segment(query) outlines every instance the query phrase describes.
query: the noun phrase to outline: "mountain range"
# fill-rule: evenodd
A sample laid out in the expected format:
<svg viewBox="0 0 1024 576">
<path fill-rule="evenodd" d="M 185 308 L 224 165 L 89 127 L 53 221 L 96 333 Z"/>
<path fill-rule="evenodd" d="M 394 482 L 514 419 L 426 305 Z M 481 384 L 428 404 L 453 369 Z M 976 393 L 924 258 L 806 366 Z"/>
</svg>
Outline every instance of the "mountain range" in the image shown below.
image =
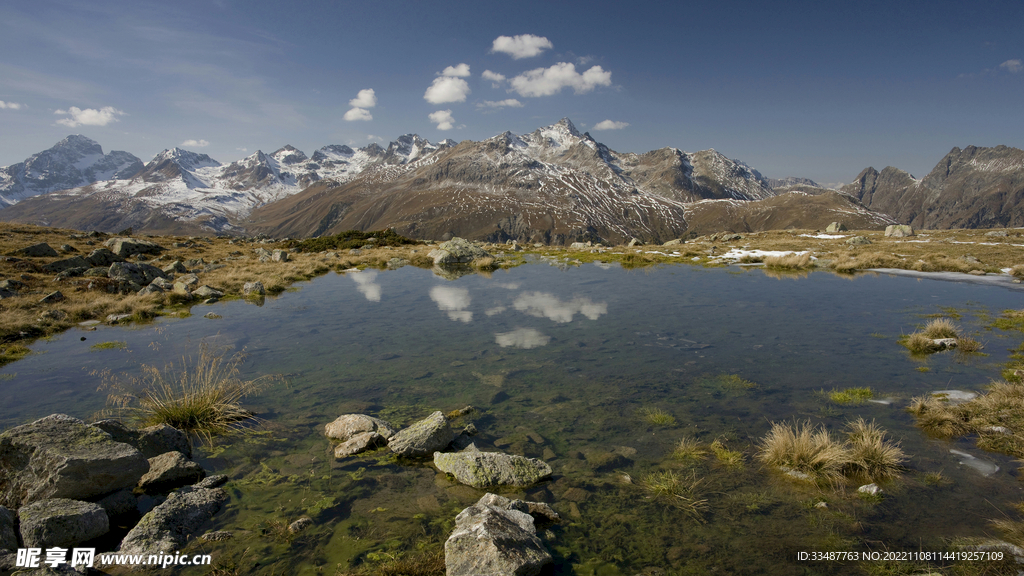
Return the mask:
<svg viewBox="0 0 1024 576">
<path fill-rule="evenodd" d="M 803 178 L 768 180 L 753 168 L 710 149 L 691 153 L 668 147 L 641 154 L 614 152 L 566 119 L 524 135 L 507 132 L 479 142 L 445 140 L 436 144 L 409 133 L 383 147 L 373 144 L 357 150 L 340 144 L 321 147 L 310 156 L 287 145 L 270 154 L 259 151 L 237 162 L 222 164 L 206 155 L 176 148 L 165 150 L 146 163 L 123 151 L 104 155 L 98 142 L 74 135 L 20 163 L 0 170 L 0 219 L 63 227 L 115 231 L 130 227 L 139 232 L 168 234 L 263 233 L 276 237 L 303 237 L 389 227 L 411 237 L 435 239 L 457 236 L 483 240 L 561 243 L 582 240 L 621 242 L 633 238 L 655 241 L 719 231 L 739 232 L 781 228 L 821 228 L 838 219 L 854 230 L 878 228 L 909 217 L 918 227 L 933 222 L 922 214 L 945 214 L 934 219 L 956 225 L 999 220 L 960 218 L 946 204 L 985 196 L 977 204 L 999 214 L 1020 214 L 1022 151 L 1007 147 L 955 149 L 947 158 L 945 178 L 931 175 L 920 183 L 896 169 L 865 170 L 857 180 L 836 192 Z"/>
</svg>

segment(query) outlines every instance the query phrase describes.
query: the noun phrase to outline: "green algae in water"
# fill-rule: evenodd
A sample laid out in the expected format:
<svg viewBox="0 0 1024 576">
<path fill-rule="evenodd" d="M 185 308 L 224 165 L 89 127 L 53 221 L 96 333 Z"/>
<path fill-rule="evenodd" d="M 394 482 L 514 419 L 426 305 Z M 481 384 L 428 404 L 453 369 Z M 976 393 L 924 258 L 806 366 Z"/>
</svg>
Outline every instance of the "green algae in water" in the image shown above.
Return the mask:
<svg viewBox="0 0 1024 576">
<path fill-rule="evenodd" d="M 128 347 L 127 342 L 121 341 L 110 341 L 108 342 L 98 343 L 91 346 L 91 349 L 96 351 L 103 350 L 126 350 Z"/>
</svg>

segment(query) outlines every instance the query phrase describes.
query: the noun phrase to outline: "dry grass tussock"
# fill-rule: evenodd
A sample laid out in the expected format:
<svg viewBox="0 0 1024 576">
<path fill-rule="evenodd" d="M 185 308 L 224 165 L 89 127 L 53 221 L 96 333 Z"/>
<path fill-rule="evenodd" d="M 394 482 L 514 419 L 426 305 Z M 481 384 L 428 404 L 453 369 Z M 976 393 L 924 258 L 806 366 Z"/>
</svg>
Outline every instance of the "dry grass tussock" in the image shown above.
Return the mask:
<svg viewBox="0 0 1024 576">
<path fill-rule="evenodd" d="M 983 449 L 1000 452 L 1024 459 L 1024 384 L 1004 381 L 991 383 L 986 393 L 972 400 L 956 404 L 945 398 L 933 396 L 920 397 L 912 400 L 908 410 L 915 418 L 919 426 L 931 434 L 945 438 L 953 438 L 971 434 L 978 434 L 977 445 Z"/>
<path fill-rule="evenodd" d="M 704 482 L 703 478 L 697 478 L 695 473 L 688 478 L 675 471 L 670 470 L 645 474 L 639 478 L 638 485 L 646 491 L 652 498 L 656 498 L 671 504 L 677 507 L 699 522 L 704 522 L 703 513 L 708 510 L 708 501 L 702 497 L 701 488 Z"/>
<path fill-rule="evenodd" d="M 810 253 L 802 254 L 790 254 L 779 256 L 773 256 L 765 257 L 763 261 L 766 268 L 788 270 L 801 270 L 813 267 L 813 263 Z"/>
<path fill-rule="evenodd" d="M 242 399 L 259 393 L 280 377 L 268 375 L 251 380 L 243 380 L 238 377 L 240 365 L 246 359 L 243 351 L 227 357 L 225 350 L 216 351 L 203 344 L 197 357 L 184 357 L 178 366 L 170 365 L 162 369 L 152 366 L 142 366 L 142 376 L 131 378 L 104 372 L 100 389 L 108 391 L 108 413 L 127 420 L 140 427 L 165 424 L 186 432 L 191 437 L 212 444 L 214 437 L 242 430 L 256 420 L 256 415 L 240 406 Z"/>
</svg>

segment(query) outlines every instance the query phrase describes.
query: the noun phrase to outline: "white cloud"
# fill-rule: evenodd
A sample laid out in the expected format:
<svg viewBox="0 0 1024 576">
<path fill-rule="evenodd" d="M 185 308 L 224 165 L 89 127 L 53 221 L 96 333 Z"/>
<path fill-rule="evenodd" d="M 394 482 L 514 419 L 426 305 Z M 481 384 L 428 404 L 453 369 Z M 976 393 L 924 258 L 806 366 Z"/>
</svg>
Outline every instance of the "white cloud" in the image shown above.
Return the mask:
<svg viewBox="0 0 1024 576">
<path fill-rule="evenodd" d="M 452 77 L 466 77 L 470 76 L 470 65 L 463 63 L 461 63 L 456 66 L 447 66 L 440 74 L 441 76 Z"/>
<path fill-rule="evenodd" d="M 513 78 L 510 82 L 513 90 L 522 96 L 529 97 L 549 96 L 557 93 L 566 87 L 571 87 L 576 94 L 591 92 L 596 86 L 611 86 L 611 73 L 603 70 L 600 66 L 594 66 L 581 74 L 576 71 L 574 64 L 562 62 L 549 67 L 531 70 Z"/>
<path fill-rule="evenodd" d="M 428 117 L 430 121 L 437 124 L 437 129 L 444 131 L 449 130 L 453 128 L 455 119 L 452 117 L 451 110 L 444 110 L 442 111 L 438 111 L 431 113 Z"/>
<path fill-rule="evenodd" d="M 546 49 L 553 48 L 553 44 L 545 37 L 536 36 L 531 34 L 525 34 L 523 35 L 517 35 L 513 37 L 501 36 L 494 40 L 492 46 L 492 52 L 500 52 L 509 54 L 515 59 L 537 56 Z"/>
<path fill-rule="evenodd" d="M 1024 63 L 1019 59 L 1013 59 L 1005 61 L 998 66 L 1012 73 L 1018 73 L 1024 70 Z"/>
<path fill-rule="evenodd" d="M 506 80 L 505 76 L 499 73 L 493 72 L 489 70 L 485 70 L 482 74 L 482 78 L 489 80 L 496 83 L 503 82 Z"/>
<path fill-rule="evenodd" d="M 117 121 L 116 115 L 125 115 L 126 113 L 109 106 L 98 109 L 80 109 L 76 107 L 71 107 L 67 110 L 56 110 L 53 114 L 60 115 L 67 115 L 71 117 L 57 120 L 57 123 L 73 128 L 80 125 L 101 126 L 105 126 L 110 123 Z"/>
<path fill-rule="evenodd" d="M 356 107 L 347 111 L 343 116 L 343 120 L 348 121 L 367 121 L 372 120 L 373 117 L 369 111 L 362 108 Z"/>
<path fill-rule="evenodd" d="M 245 153 L 249 150 L 245 147 L 240 147 L 236 148 L 237 151 L 241 151 L 241 152 Z"/>
<path fill-rule="evenodd" d="M 384 141 L 384 138 L 382 137 L 370 134 L 366 135 L 367 140 L 372 141 Z"/>
<path fill-rule="evenodd" d="M 435 79 L 432 84 L 426 91 L 424 95 L 424 99 L 433 104 L 438 104 L 452 102 L 464 102 L 470 90 L 468 83 L 460 78 L 443 76 Z"/>
<path fill-rule="evenodd" d="M 607 119 L 600 122 L 593 126 L 592 130 L 616 130 L 625 128 L 629 126 L 630 124 L 626 122 L 614 121 Z"/>
<path fill-rule="evenodd" d="M 22 108 L 22 104 L 17 103 L 13 102 L 8 102 L 0 101 L 0 109 L 9 109 L 18 110 Z"/>
<path fill-rule="evenodd" d="M 477 104 L 477 108 L 495 108 L 512 107 L 516 108 L 523 107 L 522 103 L 515 99 L 507 99 L 500 101 L 488 101 L 486 100 Z"/>
<path fill-rule="evenodd" d="M 365 109 L 374 107 L 377 102 L 374 89 L 365 89 L 359 91 L 357 97 L 349 101 L 349 105 L 354 108 L 361 108 Z"/>
<path fill-rule="evenodd" d="M 181 145 L 187 147 L 205 147 L 209 145 L 209 142 L 204 139 L 198 139 L 200 140 L 192 139 L 184 140 Z"/>
</svg>

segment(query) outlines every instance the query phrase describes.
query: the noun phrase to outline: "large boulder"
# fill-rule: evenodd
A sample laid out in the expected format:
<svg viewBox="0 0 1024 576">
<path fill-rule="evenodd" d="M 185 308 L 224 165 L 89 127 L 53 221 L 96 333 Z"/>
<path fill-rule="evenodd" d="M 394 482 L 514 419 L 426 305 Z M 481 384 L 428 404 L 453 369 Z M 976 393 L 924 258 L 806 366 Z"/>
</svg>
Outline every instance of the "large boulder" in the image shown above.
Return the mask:
<svg viewBox="0 0 1024 576">
<path fill-rule="evenodd" d="M 442 412 L 437 411 L 426 418 L 400 431 L 390 438 L 388 444 L 392 451 L 401 456 L 410 457 L 425 457 L 445 448 L 454 440 L 455 435 L 447 419 Z"/>
<path fill-rule="evenodd" d="M 113 492 L 122 488 L 134 487 L 149 467 L 148 462 L 138 450 L 126 444 L 114 441 L 110 435 L 75 418 L 60 413 L 0 433 L 0 505 L 16 508 L 31 502 L 51 498 L 87 499 Z"/>
<path fill-rule="evenodd" d="M 452 453 L 435 452 L 433 460 L 436 467 L 441 471 L 453 475 L 458 482 L 478 488 L 493 486 L 509 486 L 524 487 L 532 485 L 552 475 L 552 468 L 545 462 L 538 459 L 496 452 L 486 452 L 468 451 Z"/>
<path fill-rule="evenodd" d="M 836 233 L 847 230 L 846 224 L 839 222 L 831 222 L 826 228 L 826 233 Z"/>
<path fill-rule="evenodd" d="M 329 438 L 345 442 L 357 435 L 369 432 L 374 432 L 389 440 L 397 431 L 390 423 L 374 417 L 362 414 L 344 414 L 325 426 L 325 435 Z"/>
<path fill-rule="evenodd" d="M 34 245 L 29 246 L 16 250 L 13 254 L 29 257 L 55 257 L 59 255 L 58 252 L 46 243 L 39 243 Z"/>
<path fill-rule="evenodd" d="M 90 263 L 91 267 L 100 267 L 109 268 L 110 264 L 124 260 L 106 248 L 100 248 L 93 251 L 84 259 Z"/>
<path fill-rule="evenodd" d="M 56 498 L 37 501 L 22 507 L 18 512 L 20 531 L 24 545 L 31 548 L 70 547 L 101 536 L 109 531 L 109 522 L 107 514 L 101 506 L 95 503 L 62 498 Z"/>
<path fill-rule="evenodd" d="M 896 238 L 914 236 L 915 234 L 912 226 L 908 225 L 890 225 L 886 227 L 884 235 L 886 237 L 894 237 Z"/>
<path fill-rule="evenodd" d="M 435 264 L 450 264 L 469 263 L 476 259 L 492 257 L 489 253 L 467 240 L 457 237 L 442 243 L 435 249 L 428 253 L 428 257 L 432 258 Z"/>
<path fill-rule="evenodd" d="M 206 472 L 199 464 L 188 459 L 181 452 L 173 451 L 149 459 L 150 470 L 139 480 L 139 488 L 148 493 L 167 492 L 175 488 L 193 484 L 205 478 Z"/>
<path fill-rule="evenodd" d="M 108 270 L 108 277 L 113 280 L 133 286 L 138 286 L 138 290 L 147 285 L 157 278 L 162 278 L 166 279 L 169 277 L 161 269 L 149 264 L 141 264 L 126 262 L 116 262 L 111 264 Z"/>
<path fill-rule="evenodd" d="M 157 254 L 166 249 L 151 241 L 125 237 L 118 237 L 107 240 L 104 244 L 114 254 L 121 258 L 127 258 L 133 255 L 140 254 Z"/>
<path fill-rule="evenodd" d="M 130 429 L 118 420 L 107 420 L 97 421 L 91 425 L 108 433 L 115 441 L 125 443 L 139 450 L 145 458 L 149 459 L 171 451 L 178 451 L 190 458 L 192 454 L 191 447 L 187 436 L 184 432 L 165 424 L 160 424 L 140 429 Z"/>
<path fill-rule="evenodd" d="M 185 488 L 170 494 L 165 501 L 146 514 L 121 542 L 119 550 L 123 554 L 154 554 L 160 552 L 174 552 L 182 549 L 191 535 L 217 512 L 228 498 L 227 492 L 220 488 Z"/>
<path fill-rule="evenodd" d="M 81 268 L 88 269 L 92 267 L 90 263 L 84 258 L 80 256 L 75 256 L 70 258 L 55 261 L 43 266 L 44 271 L 52 273 L 58 273 L 70 269 Z"/>
<path fill-rule="evenodd" d="M 5 551 L 12 551 L 18 549 L 18 539 L 15 530 L 15 513 L 6 507 L 0 505 L 0 555 Z"/>
<path fill-rule="evenodd" d="M 445 544 L 446 576 L 494 575 L 536 576 L 544 566 L 552 562 L 553 558 L 537 536 L 533 516 L 518 510 L 504 509 L 486 501 L 487 495 L 477 503 L 465 509 L 457 515 L 455 529 Z"/>
</svg>

